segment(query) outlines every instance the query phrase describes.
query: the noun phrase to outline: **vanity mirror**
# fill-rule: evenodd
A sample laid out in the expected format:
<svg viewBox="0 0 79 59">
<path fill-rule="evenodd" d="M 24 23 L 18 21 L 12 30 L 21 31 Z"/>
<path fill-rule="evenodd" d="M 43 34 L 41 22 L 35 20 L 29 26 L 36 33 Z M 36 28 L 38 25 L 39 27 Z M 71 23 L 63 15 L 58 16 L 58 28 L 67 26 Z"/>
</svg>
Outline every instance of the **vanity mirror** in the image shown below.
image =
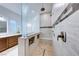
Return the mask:
<svg viewBox="0 0 79 59">
<path fill-rule="evenodd" d="M 7 31 L 7 21 L 2 17 L 0 17 L 0 33 L 6 33 Z"/>
</svg>

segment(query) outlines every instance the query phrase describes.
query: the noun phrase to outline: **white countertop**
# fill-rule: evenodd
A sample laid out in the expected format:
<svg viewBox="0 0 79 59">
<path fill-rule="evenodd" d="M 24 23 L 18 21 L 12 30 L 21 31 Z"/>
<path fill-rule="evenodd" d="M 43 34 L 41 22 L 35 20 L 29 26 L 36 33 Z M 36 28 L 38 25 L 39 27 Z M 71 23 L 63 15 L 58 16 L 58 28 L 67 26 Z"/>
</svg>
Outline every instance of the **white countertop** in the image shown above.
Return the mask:
<svg viewBox="0 0 79 59">
<path fill-rule="evenodd" d="M 19 33 L 15 33 L 17 34 L 8 34 L 0 35 L 0 38 L 4 38 L 13 36 L 22 35 Z"/>
<path fill-rule="evenodd" d="M 20 39 L 28 39 L 37 35 L 41 33 L 39 32 L 37 33 L 29 33 L 28 35 L 20 37 Z"/>
</svg>

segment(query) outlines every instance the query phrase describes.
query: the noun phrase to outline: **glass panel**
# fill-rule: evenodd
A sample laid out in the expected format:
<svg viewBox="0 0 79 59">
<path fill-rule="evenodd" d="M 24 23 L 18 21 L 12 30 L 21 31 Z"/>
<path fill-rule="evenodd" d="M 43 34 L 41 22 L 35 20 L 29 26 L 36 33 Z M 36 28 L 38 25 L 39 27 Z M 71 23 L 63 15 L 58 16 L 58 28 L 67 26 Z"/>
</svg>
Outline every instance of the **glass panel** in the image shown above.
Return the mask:
<svg viewBox="0 0 79 59">
<path fill-rule="evenodd" d="M 18 33 L 22 33 L 22 35 L 26 35 L 25 36 L 30 33 L 34 33 L 39 32 L 39 18 L 40 20 L 39 16 L 40 18 L 38 11 L 37 13 L 36 9 L 33 9 L 39 6 L 37 5 L 39 4 L 35 4 L 29 3 L 31 4 L 23 3 L 24 4 L 18 3 L 2 3 L 4 4 L 0 4 L 0 16 L 6 17 L 5 18 L 7 22 L 7 26 L 6 23 L 6 21 L 4 25 L 2 24 L 3 27 L 0 28 L 1 29 L 0 32 L 6 32 L 6 30 L 8 34 Z M 0 24 L 1 26 L 2 21 Z"/>
<path fill-rule="evenodd" d="M 38 7 L 38 4 L 36 4 L 28 3 L 30 4 L 24 3 L 22 5 L 22 32 L 24 36 L 29 35 L 27 34 L 39 32 L 39 18 L 40 20 L 39 16 L 40 18 L 39 13 L 37 13 L 37 12 L 34 8 Z M 35 7 L 35 5 L 36 5 L 36 6 Z"/>
</svg>

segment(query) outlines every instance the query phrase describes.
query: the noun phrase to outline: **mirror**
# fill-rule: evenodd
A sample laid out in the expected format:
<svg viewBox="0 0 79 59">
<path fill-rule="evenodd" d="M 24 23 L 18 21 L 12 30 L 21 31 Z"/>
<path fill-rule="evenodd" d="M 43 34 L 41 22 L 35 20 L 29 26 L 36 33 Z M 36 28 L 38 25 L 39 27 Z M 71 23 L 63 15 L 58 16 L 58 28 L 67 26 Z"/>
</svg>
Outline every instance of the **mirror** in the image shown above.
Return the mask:
<svg viewBox="0 0 79 59">
<path fill-rule="evenodd" d="M 0 19 L 0 33 L 6 33 L 7 31 L 7 21 L 5 21 L 5 18 L 4 20 L 1 16 Z"/>
</svg>

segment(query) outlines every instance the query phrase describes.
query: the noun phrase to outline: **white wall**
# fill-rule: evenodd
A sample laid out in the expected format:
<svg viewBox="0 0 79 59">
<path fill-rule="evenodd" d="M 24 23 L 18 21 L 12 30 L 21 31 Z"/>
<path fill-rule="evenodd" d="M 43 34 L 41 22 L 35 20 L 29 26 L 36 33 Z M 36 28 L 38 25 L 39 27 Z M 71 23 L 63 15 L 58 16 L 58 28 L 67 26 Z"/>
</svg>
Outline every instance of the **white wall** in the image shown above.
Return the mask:
<svg viewBox="0 0 79 59">
<path fill-rule="evenodd" d="M 40 17 L 41 18 L 40 21 L 40 27 L 48 27 L 52 25 L 51 20 L 51 18 L 50 13 L 43 13 L 45 14 L 41 14 Z M 40 28 L 40 32 L 41 32 L 40 38 L 43 39 L 51 40 L 52 38 L 52 33 L 51 35 L 52 28 Z"/>
<path fill-rule="evenodd" d="M 32 31 L 37 32 L 35 33 L 40 32 L 40 16 L 37 14 L 34 18 L 32 22 L 33 24 L 33 26 Z"/>
<path fill-rule="evenodd" d="M 54 27 L 56 28 L 53 28 L 54 33 L 53 34 L 53 42 L 55 55 L 63 55 L 61 56 L 65 55 L 69 55 L 67 56 L 71 55 L 69 56 L 75 55 L 73 56 L 78 55 L 79 55 L 79 44 L 78 46 L 79 40 L 78 41 L 79 37 L 79 10 L 77 11 L 73 14 L 60 23 L 59 24 Z M 62 31 L 66 32 L 67 36 L 67 41 L 65 44 L 60 38 L 58 42 L 57 39 L 58 33 L 59 35 L 61 31 Z"/>
<path fill-rule="evenodd" d="M 41 19 L 40 17 L 41 20 L 40 21 L 40 27 L 49 26 L 51 26 L 51 18 L 50 13 L 45 13 L 40 15 Z"/>
<path fill-rule="evenodd" d="M 16 33 L 19 27 L 19 31 L 21 31 L 21 16 L 9 10 L 8 9 L 1 6 L 0 7 L 0 16 L 2 16 L 7 20 L 8 24 L 7 33 L 9 34 Z M 14 28 L 13 26 L 14 24 Z M 12 22 L 13 22 L 13 23 L 12 24 Z M 11 25 L 12 25 L 12 26 L 11 27 Z"/>
<path fill-rule="evenodd" d="M 41 34 L 40 35 L 40 39 L 52 40 L 52 29 L 50 28 L 43 28 L 45 29 L 41 28 L 40 30 Z"/>
</svg>

